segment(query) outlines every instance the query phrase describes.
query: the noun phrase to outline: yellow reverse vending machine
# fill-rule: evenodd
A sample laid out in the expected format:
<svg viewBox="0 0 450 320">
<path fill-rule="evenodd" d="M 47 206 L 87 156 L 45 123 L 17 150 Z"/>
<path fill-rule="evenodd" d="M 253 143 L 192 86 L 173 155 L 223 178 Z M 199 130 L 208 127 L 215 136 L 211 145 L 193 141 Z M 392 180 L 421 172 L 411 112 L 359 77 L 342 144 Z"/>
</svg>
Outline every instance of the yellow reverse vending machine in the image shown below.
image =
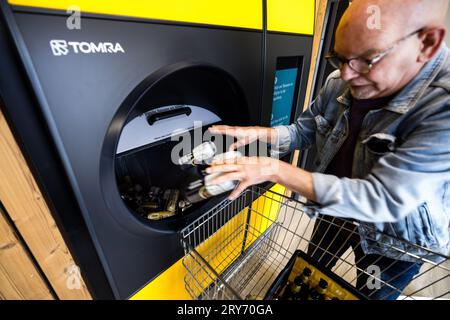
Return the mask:
<svg viewBox="0 0 450 320">
<path fill-rule="evenodd" d="M 159 220 L 148 220 L 141 214 L 143 194 L 155 193 L 164 198 L 165 190 L 176 190 L 190 174 L 180 170 L 169 160 L 174 144 L 169 135 L 175 130 L 191 131 L 200 120 L 203 132 L 212 124 L 269 126 L 289 123 L 302 111 L 311 57 L 315 0 L 216 0 L 146 0 L 111 1 L 87 0 L 1 0 L 0 31 L 0 67 L 0 94 L 5 115 L 16 136 L 68 245 L 94 298 L 139 299 L 190 299 L 183 282 L 186 271 L 182 263 L 184 253 L 180 239 L 180 231 L 203 214 L 223 201 L 225 195 L 213 198 L 184 210 L 182 214 Z M 281 186 L 272 186 L 276 192 L 283 192 Z"/>
</svg>

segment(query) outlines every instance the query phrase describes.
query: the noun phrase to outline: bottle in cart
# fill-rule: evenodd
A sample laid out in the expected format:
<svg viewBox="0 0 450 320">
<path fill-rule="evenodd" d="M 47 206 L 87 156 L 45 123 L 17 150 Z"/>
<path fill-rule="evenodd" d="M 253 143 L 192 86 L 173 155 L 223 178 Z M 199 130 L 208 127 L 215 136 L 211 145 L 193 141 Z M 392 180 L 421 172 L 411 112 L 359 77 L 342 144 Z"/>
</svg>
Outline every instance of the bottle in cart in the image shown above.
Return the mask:
<svg viewBox="0 0 450 320">
<path fill-rule="evenodd" d="M 310 277 L 312 273 L 311 269 L 305 267 L 303 273 L 299 276 L 301 281 L 301 288 L 298 294 L 294 295 L 293 301 L 294 300 L 307 300 L 309 292 L 310 287 L 309 282 L 310 284 Z"/>
<path fill-rule="evenodd" d="M 305 267 L 302 274 L 298 275 L 290 285 L 286 288 L 282 298 L 284 300 L 304 300 L 308 297 L 309 285 L 309 280 L 311 275 L 311 271 L 309 268 Z"/>
<path fill-rule="evenodd" d="M 308 300 L 325 300 L 325 295 L 327 291 L 328 286 L 328 282 L 325 280 L 321 278 L 318 285 L 309 292 Z"/>
</svg>

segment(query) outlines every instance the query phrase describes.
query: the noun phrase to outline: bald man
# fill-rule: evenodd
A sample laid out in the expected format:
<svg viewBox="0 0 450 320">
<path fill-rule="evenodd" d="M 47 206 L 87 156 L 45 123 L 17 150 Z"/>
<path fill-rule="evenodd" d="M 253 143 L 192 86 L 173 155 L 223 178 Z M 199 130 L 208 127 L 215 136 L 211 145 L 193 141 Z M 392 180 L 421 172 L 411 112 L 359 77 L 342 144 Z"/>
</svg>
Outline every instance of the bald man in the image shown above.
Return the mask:
<svg viewBox="0 0 450 320">
<path fill-rule="evenodd" d="M 273 157 L 246 158 L 238 163 L 215 163 L 207 172 L 227 172 L 215 181 L 239 180 L 240 184 L 229 197 L 233 199 L 248 186 L 268 181 L 279 183 L 320 205 L 310 206 L 310 212 L 317 217 L 308 253 L 330 268 L 349 247 L 353 248 L 358 269 L 357 288 L 371 299 L 396 299 L 419 271 L 422 262 L 411 255 L 440 262 L 450 250 L 449 222 L 450 216 L 450 52 L 443 42 L 446 32 L 444 22 L 449 3 L 447 0 L 355 0 L 344 14 L 337 29 L 334 49 L 327 55 L 327 59 L 338 70 L 330 75 L 314 103 L 291 125 L 272 128 L 215 126 L 209 129 L 212 133 L 231 135 L 238 139 L 231 148 L 237 148 L 258 139 L 270 143 L 275 154 L 300 149 L 314 148 L 316 155 L 313 171 L 309 172 L 280 161 Z M 365 271 L 374 266 L 381 271 L 381 284 L 369 287 Z M 377 11 L 380 15 L 379 25 L 367 23 Z"/>
</svg>

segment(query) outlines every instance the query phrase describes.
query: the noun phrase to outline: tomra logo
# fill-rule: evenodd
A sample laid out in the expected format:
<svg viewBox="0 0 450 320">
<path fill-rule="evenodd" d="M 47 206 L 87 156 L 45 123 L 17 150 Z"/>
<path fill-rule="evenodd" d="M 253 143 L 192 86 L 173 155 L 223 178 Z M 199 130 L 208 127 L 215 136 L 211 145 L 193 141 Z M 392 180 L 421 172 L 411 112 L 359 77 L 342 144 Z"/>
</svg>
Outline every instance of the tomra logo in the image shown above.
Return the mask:
<svg viewBox="0 0 450 320">
<path fill-rule="evenodd" d="M 58 56 L 68 55 L 71 51 L 75 54 L 83 54 L 106 53 L 126 53 L 120 44 L 121 43 L 101 42 L 97 43 L 91 42 L 80 42 L 61 40 L 50 40 L 50 45 L 53 55 Z"/>
</svg>

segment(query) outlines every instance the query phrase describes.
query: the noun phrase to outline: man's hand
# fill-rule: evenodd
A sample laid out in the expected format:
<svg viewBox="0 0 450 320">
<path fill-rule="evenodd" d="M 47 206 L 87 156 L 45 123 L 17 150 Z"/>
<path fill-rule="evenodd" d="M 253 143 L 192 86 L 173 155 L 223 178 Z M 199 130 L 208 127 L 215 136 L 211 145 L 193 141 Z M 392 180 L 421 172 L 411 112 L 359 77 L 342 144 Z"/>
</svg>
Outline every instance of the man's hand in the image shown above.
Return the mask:
<svg viewBox="0 0 450 320">
<path fill-rule="evenodd" d="M 277 132 L 275 129 L 255 126 L 249 127 L 228 126 L 224 125 L 216 125 L 209 128 L 208 131 L 214 134 L 219 134 L 231 136 L 238 140 L 230 146 L 229 150 L 234 150 L 258 140 L 271 144 L 275 144 L 277 140 Z"/>
<path fill-rule="evenodd" d="M 214 184 L 232 180 L 240 182 L 237 188 L 230 194 L 229 199 L 234 200 L 247 188 L 252 185 L 259 184 L 268 181 L 280 184 L 293 191 L 298 193 L 312 201 L 316 201 L 312 175 L 311 173 L 276 159 L 265 157 L 242 157 L 223 162 L 213 162 L 211 166 L 205 170 L 208 174 L 218 172 L 226 173 L 217 178 L 212 181 Z"/>
<path fill-rule="evenodd" d="M 252 185 L 259 184 L 268 181 L 274 181 L 280 162 L 279 160 L 266 157 L 241 157 L 227 161 L 213 162 L 211 166 L 205 170 L 208 174 L 220 172 L 224 174 L 216 178 L 211 182 L 214 184 L 219 184 L 231 180 L 240 182 L 236 189 L 230 194 L 229 199 L 232 200 L 236 199 L 246 188 Z"/>
</svg>

